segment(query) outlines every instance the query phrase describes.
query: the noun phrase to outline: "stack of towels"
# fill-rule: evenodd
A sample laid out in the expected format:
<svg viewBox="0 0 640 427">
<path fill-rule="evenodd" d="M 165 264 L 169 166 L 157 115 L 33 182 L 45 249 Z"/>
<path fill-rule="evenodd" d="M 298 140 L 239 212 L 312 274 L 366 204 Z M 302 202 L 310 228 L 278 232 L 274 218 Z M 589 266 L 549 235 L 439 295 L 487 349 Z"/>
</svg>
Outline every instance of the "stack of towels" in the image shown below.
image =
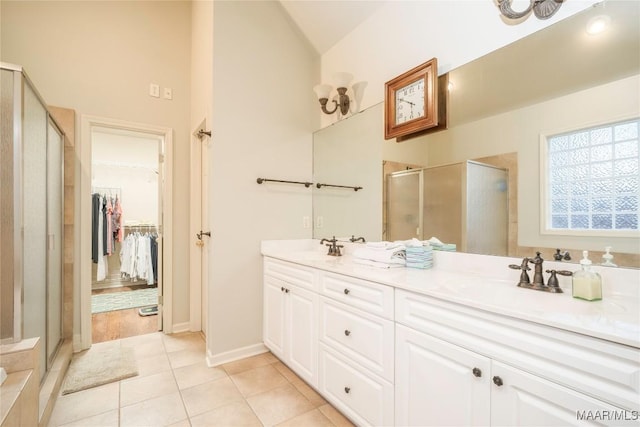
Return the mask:
<svg viewBox="0 0 640 427">
<path fill-rule="evenodd" d="M 405 267 L 406 263 L 406 247 L 404 242 L 366 242 L 364 247 L 356 249 L 353 253 L 355 263 L 383 268 Z"/>
<path fill-rule="evenodd" d="M 427 241 L 423 242 L 413 238 L 411 241 L 406 242 L 406 267 L 414 268 L 427 269 L 431 268 L 433 265 L 433 249 Z"/>
<path fill-rule="evenodd" d="M 434 249 L 432 250 L 456 252 L 456 244 L 450 243 L 449 244 L 445 243 L 444 243 L 435 237 L 432 237 L 432 238 L 424 242 L 431 244 L 429 245 Z"/>
</svg>

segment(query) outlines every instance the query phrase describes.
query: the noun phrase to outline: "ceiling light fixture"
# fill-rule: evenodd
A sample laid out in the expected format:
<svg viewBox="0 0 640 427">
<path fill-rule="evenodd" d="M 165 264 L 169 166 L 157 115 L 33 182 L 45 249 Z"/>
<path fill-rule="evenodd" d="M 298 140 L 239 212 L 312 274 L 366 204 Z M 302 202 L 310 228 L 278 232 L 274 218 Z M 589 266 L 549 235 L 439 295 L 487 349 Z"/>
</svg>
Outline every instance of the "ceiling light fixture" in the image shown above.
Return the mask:
<svg viewBox="0 0 640 427">
<path fill-rule="evenodd" d="M 530 0 L 530 4 L 524 11 L 518 12 L 514 11 L 511 6 L 513 0 L 498 0 L 498 6 L 502 14 L 506 17 L 514 20 L 522 18 L 528 15 L 532 10 L 538 19 L 547 19 L 554 15 L 560 7 L 564 0 Z"/>
<path fill-rule="evenodd" d="M 314 90 L 317 96 L 321 106 L 321 110 L 326 114 L 332 114 L 339 110 L 339 115 L 345 116 L 351 110 L 359 111 L 359 105 L 367 82 L 358 82 L 353 84 L 351 88 L 354 99 L 350 99 L 348 92 L 350 83 L 354 76 L 345 72 L 339 72 L 333 74 L 333 79 L 336 86 L 337 95 L 333 96 L 334 108 L 330 110 L 326 108 L 333 88 L 330 84 L 320 84 L 315 86 Z M 354 106 L 353 104 L 359 104 Z"/>
<path fill-rule="evenodd" d="M 587 34 L 592 35 L 600 34 L 606 30 L 609 26 L 611 19 L 608 15 L 600 15 L 592 18 L 588 21 L 586 30 Z"/>
</svg>

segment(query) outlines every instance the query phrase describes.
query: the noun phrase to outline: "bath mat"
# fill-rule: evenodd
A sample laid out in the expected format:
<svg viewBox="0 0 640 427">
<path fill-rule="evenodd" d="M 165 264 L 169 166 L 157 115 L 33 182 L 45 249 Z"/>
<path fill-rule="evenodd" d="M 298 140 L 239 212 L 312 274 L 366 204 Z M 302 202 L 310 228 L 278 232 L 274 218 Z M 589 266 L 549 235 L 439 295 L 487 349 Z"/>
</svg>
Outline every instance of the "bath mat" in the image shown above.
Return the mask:
<svg viewBox="0 0 640 427">
<path fill-rule="evenodd" d="M 92 295 L 92 314 L 148 306 L 158 304 L 158 287 L 148 288 L 128 291 L 109 293 L 103 293 Z"/>
<path fill-rule="evenodd" d="M 69 367 L 62 390 L 62 394 L 64 395 L 91 388 L 128 378 L 138 375 L 138 370 L 133 349 L 128 347 L 122 348 L 121 347 L 109 346 L 109 347 L 97 349 L 93 348 L 87 351 L 74 355 Z"/>
</svg>

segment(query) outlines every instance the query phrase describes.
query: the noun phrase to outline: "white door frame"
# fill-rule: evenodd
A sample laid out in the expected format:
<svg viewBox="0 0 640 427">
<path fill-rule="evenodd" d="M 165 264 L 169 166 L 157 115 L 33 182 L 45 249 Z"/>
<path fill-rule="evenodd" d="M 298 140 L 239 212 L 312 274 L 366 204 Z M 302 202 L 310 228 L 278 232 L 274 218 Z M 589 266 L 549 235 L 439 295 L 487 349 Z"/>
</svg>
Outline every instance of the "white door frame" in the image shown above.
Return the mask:
<svg viewBox="0 0 640 427">
<path fill-rule="evenodd" d="M 92 173 L 91 136 L 93 128 L 111 128 L 156 135 L 164 138 L 164 175 L 162 207 L 162 230 L 158 230 L 162 237 L 163 249 L 163 302 L 159 307 L 163 312 L 163 330 L 166 334 L 172 332 L 173 252 L 173 129 L 169 128 L 88 115 L 81 115 L 80 129 L 81 133 L 80 144 L 80 217 L 78 221 L 80 233 L 80 247 L 75 259 L 79 262 L 80 274 L 79 286 L 80 290 L 80 348 L 73 348 L 77 351 L 89 348 L 92 342 L 91 309 L 91 264 L 90 260 L 91 248 L 91 180 Z"/>
<path fill-rule="evenodd" d="M 208 149 L 210 142 L 210 137 L 197 135 L 199 130 L 206 131 L 206 119 L 192 132 L 191 145 L 191 174 L 190 195 L 191 199 L 190 226 L 190 331 L 201 331 L 206 334 L 208 277 L 208 255 L 212 241 L 212 237 L 202 237 L 203 246 L 198 246 L 198 240 L 195 235 L 201 231 L 210 231 L 208 221 Z"/>
</svg>

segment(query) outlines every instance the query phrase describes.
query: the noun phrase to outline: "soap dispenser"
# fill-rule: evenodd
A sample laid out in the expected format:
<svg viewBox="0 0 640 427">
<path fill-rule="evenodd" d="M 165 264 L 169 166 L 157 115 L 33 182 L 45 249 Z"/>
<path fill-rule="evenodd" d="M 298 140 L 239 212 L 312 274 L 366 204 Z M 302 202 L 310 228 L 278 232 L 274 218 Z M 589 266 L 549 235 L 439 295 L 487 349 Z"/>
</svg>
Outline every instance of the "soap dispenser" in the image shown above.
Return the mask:
<svg viewBox="0 0 640 427">
<path fill-rule="evenodd" d="M 617 265 L 612 262 L 612 261 L 614 257 L 610 252 L 611 248 L 611 246 L 607 246 L 606 248 L 605 246 L 605 252 L 602 256 L 602 257 L 604 261 L 602 264 L 604 266 L 617 267 Z"/>
<path fill-rule="evenodd" d="M 602 283 L 601 276 L 597 273 L 591 270 L 592 263 L 588 258 L 588 251 L 583 251 L 583 259 L 580 261 L 581 269 L 573 274 L 572 287 L 572 294 L 574 298 L 578 298 L 590 301 L 602 300 Z"/>
</svg>

